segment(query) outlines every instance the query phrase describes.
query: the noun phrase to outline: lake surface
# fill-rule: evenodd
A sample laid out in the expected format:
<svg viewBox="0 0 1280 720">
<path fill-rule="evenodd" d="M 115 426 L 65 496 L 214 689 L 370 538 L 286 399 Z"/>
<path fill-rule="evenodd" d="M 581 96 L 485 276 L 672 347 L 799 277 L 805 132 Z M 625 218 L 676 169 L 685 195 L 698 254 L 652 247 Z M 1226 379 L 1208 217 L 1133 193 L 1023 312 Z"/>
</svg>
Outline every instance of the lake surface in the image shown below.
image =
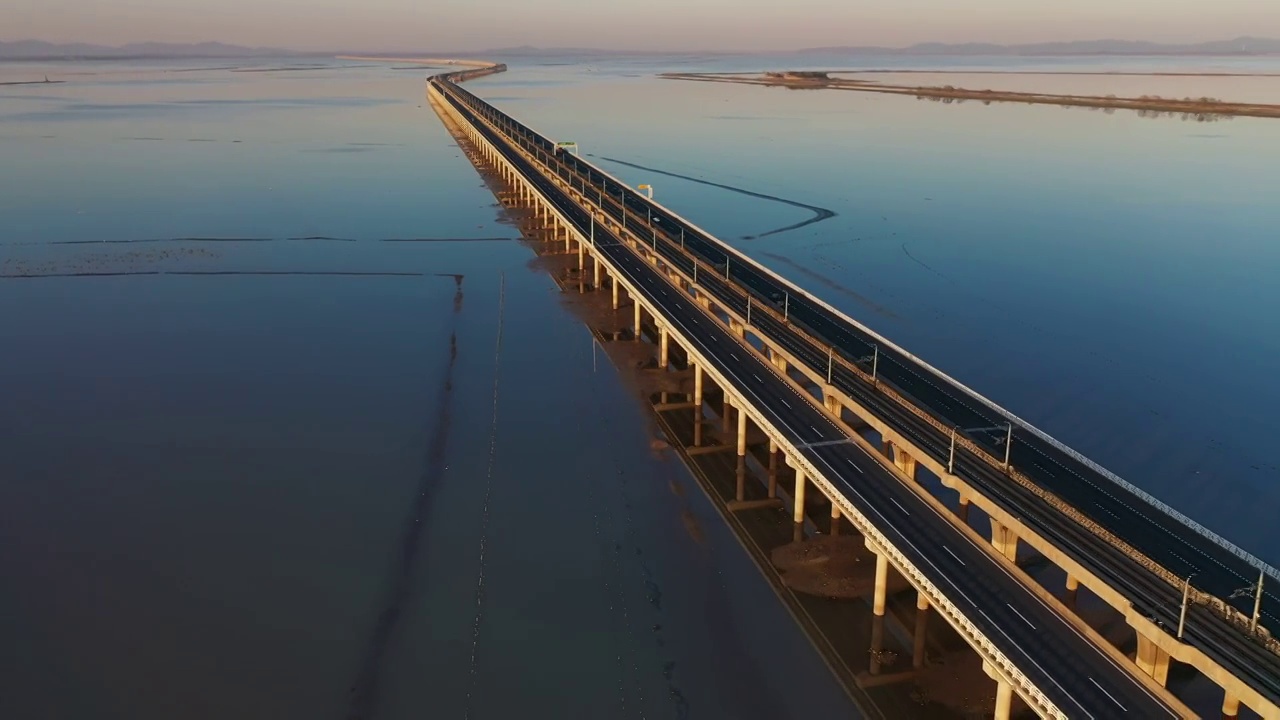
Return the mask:
<svg viewBox="0 0 1280 720">
<path fill-rule="evenodd" d="M 65 85 L 0 86 L 0 276 L 0 294 L 0 459 L 0 668 L 0 714 L 9 717 L 494 717 L 543 709 L 552 716 L 709 718 L 851 716 L 850 703 L 684 470 L 647 449 L 652 430 L 611 368 L 593 372 L 589 338 L 497 214 L 493 198 L 424 102 L 423 70 L 322 59 L 248 62 L 0 64 L 0 82 L 64 78 Z M 1052 107 L 935 103 L 900 97 L 668 81 L 656 71 L 851 68 L 1187 69 L 1188 61 L 766 57 L 509 59 L 512 71 L 469 87 L 555 139 L 572 140 L 616 176 L 655 186 L 657 199 L 1257 555 L 1279 563 L 1277 431 L 1280 284 L 1276 284 L 1280 123 L 1256 118 L 1200 123 Z M 830 209 L 835 218 L 782 233 L 812 212 L 695 181 L 702 180 Z M 1196 59 L 1196 68 L 1277 71 L 1262 61 Z M 1198 77 L 1188 94 L 1220 95 Z"/>
</svg>

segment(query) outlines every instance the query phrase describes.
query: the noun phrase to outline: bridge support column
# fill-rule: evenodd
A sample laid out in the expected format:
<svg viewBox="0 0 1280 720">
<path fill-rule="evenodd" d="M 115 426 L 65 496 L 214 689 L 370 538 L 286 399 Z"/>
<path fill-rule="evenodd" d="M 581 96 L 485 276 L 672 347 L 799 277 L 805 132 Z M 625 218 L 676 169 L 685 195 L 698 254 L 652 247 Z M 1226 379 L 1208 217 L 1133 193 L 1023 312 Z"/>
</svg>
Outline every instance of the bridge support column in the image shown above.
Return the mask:
<svg viewBox="0 0 1280 720">
<path fill-rule="evenodd" d="M 1170 659 L 1169 654 L 1139 632 L 1138 637 L 1138 647 L 1135 659 L 1140 669 L 1151 677 L 1159 684 L 1163 686 L 1167 683 L 1167 679 Z"/>
<path fill-rule="evenodd" d="M 1227 693 L 1224 696 L 1222 708 L 1222 720 L 1237 720 L 1239 712 L 1239 700 Z"/>
<path fill-rule="evenodd" d="M 924 667 L 926 656 L 926 634 L 929 605 L 927 597 L 922 593 L 918 591 L 917 608 L 913 638 L 913 656 L 912 660 L 913 668 L 920 669 Z"/>
<path fill-rule="evenodd" d="M 619 285 L 615 279 L 611 282 L 612 288 L 612 309 L 616 312 L 619 308 Z"/>
<path fill-rule="evenodd" d="M 745 329 L 741 323 L 734 319 L 730 319 L 730 329 L 731 333 L 740 339 L 744 337 Z"/>
<path fill-rule="evenodd" d="M 842 414 L 842 406 L 839 398 L 835 395 L 833 387 L 828 386 L 824 388 L 824 405 L 829 412 L 839 418 Z"/>
<path fill-rule="evenodd" d="M 884 616 L 887 589 L 888 573 L 888 564 L 887 555 L 874 548 L 876 556 L 875 587 L 873 599 L 873 613 L 878 616 Z"/>
<path fill-rule="evenodd" d="M 704 388 L 704 375 L 702 366 L 694 362 L 694 393 L 693 402 L 695 406 L 695 415 L 700 418 L 702 411 Z"/>
<path fill-rule="evenodd" d="M 722 419 L 722 434 L 727 436 L 731 430 L 731 426 L 733 409 L 732 404 L 726 390 L 723 398 Z"/>
<path fill-rule="evenodd" d="M 664 369 L 668 367 L 669 357 L 669 335 L 665 325 L 659 325 L 659 367 Z"/>
<path fill-rule="evenodd" d="M 1079 584 L 1078 579 L 1068 574 L 1065 582 L 1066 591 L 1065 604 L 1069 607 L 1074 608 L 1076 604 Z"/>
<path fill-rule="evenodd" d="M 1016 561 L 1018 542 L 1016 534 L 1010 529 L 998 522 L 995 518 L 991 518 L 991 541 L 996 551 L 1011 561 Z"/>
<path fill-rule="evenodd" d="M 794 526 L 793 539 L 799 541 L 803 535 L 804 514 L 805 506 L 806 479 L 804 471 L 799 468 L 795 468 L 795 474 L 793 520 Z"/>
<path fill-rule="evenodd" d="M 1009 720 L 1011 715 L 1013 692 L 1012 686 L 1009 682 L 1002 680 L 997 680 L 997 688 L 994 717 L 994 720 Z"/>
<path fill-rule="evenodd" d="M 767 347 L 767 350 L 770 362 L 784 375 L 788 373 L 788 365 L 784 356 L 780 353 L 776 351 L 771 347 Z"/>
<path fill-rule="evenodd" d="M 745 457 L 747 448 L 747 415 L 740 407 L 737 412 L 737 454 L 739 458 L 739 464 L 742 465 L 742 461 Z"/>
<path fill-rule="evenodd" d="M 968 525 L 968 521 L 970 502 L 968 498 L 962 495 L 959 499 L 957 514 L 963 524 Z"/>
<path fill-rule="evenodd" d="M 632 296 L 634 308 L 634 339 L 637 343 L 641 340 L 642 328 L 642 309 L 638 295 L 633 292 Z"/>
<path fill-rule="evenodd" d="M 769 445 L 768 482 L 768 498 L 772 499 L 776 498 L 777 490 L 778 458 L 779 453 L 777 445 L 775 441 L 770 438 Z"/>
<path fill-rule="evenodd" d="M 599 257 L 593 255 L 594 271 L 594 285 L 595 289 L 601 289 L 601 263 Z"/>
</svg>

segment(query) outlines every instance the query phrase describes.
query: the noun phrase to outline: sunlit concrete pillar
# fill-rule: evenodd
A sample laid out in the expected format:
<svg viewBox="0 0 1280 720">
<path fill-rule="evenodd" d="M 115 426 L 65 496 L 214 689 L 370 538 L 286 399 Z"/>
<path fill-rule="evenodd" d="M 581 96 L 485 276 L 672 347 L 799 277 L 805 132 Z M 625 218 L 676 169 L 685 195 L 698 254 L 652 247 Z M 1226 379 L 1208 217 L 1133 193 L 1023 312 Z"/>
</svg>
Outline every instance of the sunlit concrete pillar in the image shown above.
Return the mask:
<svg viewBox="0 0 1280 720">
<path fill-rule="evenodd" d="M 618 310 L 620 305 L 619 300 L 619 285 L 616 278 L 611 282 L 612 290 L 612 310 Z"/>
<path fill-rule="evenodd" d="M 957 514 L 960 520 L 963 524 L 967 525 L 968 521 L 970 502 L 967 497 L 961 496 L 959 499 Z"/>
<path fill-rule="evenodd" d="M 642 330 L 642 309 L 638 295 L 633 292 L 632 296 L 634 307 L 634 337 L 636 341 L 640 341 Z"/>
<path fill-rule="evenodd" d="M 1239 700 L 1228 693 L 1225 693 L 1222 708 L 1222 720 L 1237 720 L 1239 712 Z"/>
<path fill-rule="evenodd" d="M 726 436 L 731 430 L 733 408 L 731 400 L 726 390 L 723 397 L 722 415 L 721 416 L 722 424 L 721 431 Z"/>
<path fill-rule="evenodd" d="M 1078 592 L 1079 583 L 1078 579 L 1068 574 L 1066 577 L 1066 593 L 1065 604 L 1069 607 L 1075 608 Z"/>
<path fill-rule="evenodd" d="M 796 467 L 795 472 L 794 498 L 793 521 L 797 526 L 802 526 L 804 522 L 804 507 L 805 501 L 806 479 L 804 471 Z"/>
<path fill-rule="evenodd" d="M 737 414 L 737 454 L 740 458 L 744 458 L 746 454 L 747 444 L 747 414 L 739 407 Z"/>
<path fill-rule="evenodd" d="M 768 498 L 772 499 L 777 497 L 778 454 L 779 454 L 777 445 L 775 441 L 770 438 L 769 445 L 768 484 Z"/>
<path fill-rule="evenodd" d="M 1013 693 L 1011 684 L 1002 680 L 997 680 L 997 690 L 994 716 L 994 720 L 1009 720 L 1011 714 Z"/>
<path fill-rule="evenodd" d="M 784 375 L 786 375 L 788 371 L 788 363 L 784 355 L 776 351 L 772 351 L 772 356 L 771 360 L 773 365 Z"/>
<path fill-rule="evenodd" d="M 832 501 L 831 505 L 830 528 L 830 535 L 834 537 L 840 535 L 840 530 L 842 515 L 839 505 Z"/>
<path fill-rule="evenodd" d="M 1018 538 L 1012 530 L 1004 526 L 993 517 L 990 521 L 991 527 L 991 542 L 996 551 L 1011 561 L 1016 561 L 1018 544 Z"/>
<path fill-rule="evenodd" d="M 732 319 L 730 321 L 730 332 L 739 338 L 744 338 L 745 329 L 743 325 L 736 320 Z"/>
<path fill-rule="evenodd" d="M 894 446 L 894 461 L 899 470 L 910 479 L 915 480 L 917 463 L 916 459 L 906 452 L 903 448 Z"/>
<path fill-rule="evenodd" d="M 913 668 L 920 669 L 925 665 L 926 635 L 929 605 L 928 599 L 923 593 L 918 591 L 917 602 L 917 610 L 915 618 L 915 626 L 913 636 Z"/>
<path fill-rule="evenodd" d="M 824 389 L 824 404 L 828 412 L 840 418 L 842 410 L 840 401 L 834 392 L 834 388 L 828 387 Z"/>
<path fill-rule="evenodd" d="M 888 564 L 887 555 L 876 550 L 876 559 L 875 586 L 873 600 L 873 613 L 878 616 L 883 616 L 885 613 L 885 609 L 888 575 Z"/>
<path fill-rule="evenodd" d="M 1169 666 L 1169 654 L 1139 632 L 1138 637 L 1138 647 L 1135 659 L 1140 669 L 1162 686 L 1166 685 Z"/>
<path fill-rule="evenodd" d="M 696 414 L 701 417 L 704 391 L 704 375 L 702 366 L 694 362 L 694 396 L 693 401 L 695 405 Z"/>
<path fill-rule="evenodd" d="M 667 368 L 669 359 L 669 334 L 665 325 L 659 325 L 659 368 Z"/>
<path fill-rule="evenodd" d="M 601 263 L 599 257 L 593 255 L 594 271 L 594 287 L 598 290 L 601 286 Z"/>
</svg>

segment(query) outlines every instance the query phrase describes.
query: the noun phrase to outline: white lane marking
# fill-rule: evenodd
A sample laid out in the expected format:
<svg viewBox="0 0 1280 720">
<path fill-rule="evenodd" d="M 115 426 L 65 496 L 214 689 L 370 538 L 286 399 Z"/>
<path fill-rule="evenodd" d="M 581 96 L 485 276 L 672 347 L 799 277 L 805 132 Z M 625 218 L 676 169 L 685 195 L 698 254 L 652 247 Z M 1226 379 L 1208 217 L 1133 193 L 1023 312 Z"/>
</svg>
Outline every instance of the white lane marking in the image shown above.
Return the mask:
<svg viewBox="0 0 1280 720">
<path fill-rule="evenodd" d="M 859 466 L 850 459 L 846 457 L 846 462 L 854 468 L 857 472 L 861 473 L 863 472 Z"/>
<path fill-rule="evenodd" d="M 779 398 L 788 409 L 792 408 L 791 407 L 790 405 L 785 399 Z"/>
<path fill-rule="evenodd" d="M 1007 607 L 1009 607 L 1020 618 L 1029 626 L 1030 626 L 1033 630 L 1037 628 L 1024 616 L 1015 608 L 1010 604 L 1006 603 Z"/>
<path fill-rule="evenodd" d="M 735 361 L 739 361 L 739 359 L 735 354 L 731 352 L 730 355 Z"/>
<path fill-rule="evenodd" d="M 944 544 L 943 549 L 949 554 L 958 562 L 963 566 L 967 565 L 957 556 L 957 555 L 946 546 Z"/>
<path fill-rule="evenodd" d="M 810 425 L 810 428 L 821 437 L 822 433 L 815 428 L 814 426 Z"/>
<path fill-rule="evenodd" d="M 1127 713 L 1127 708 L 1122 704 L 1091 677 L 1089 679 L 1091 683 L 1092 683 L 1118 706 Z"/>
<path fill-rule="evenodd" d="M 759 382 L 763 383 L 763 381 L 760 377 L 760 376 L 753 373 L 753 377 Z"/>
<path fill-rule="evenodd" d="M 904 514 L 909 516 L 911 514 L 893 498 L 890 498 L 891 502 L 901 510 Z"/>
</svg>

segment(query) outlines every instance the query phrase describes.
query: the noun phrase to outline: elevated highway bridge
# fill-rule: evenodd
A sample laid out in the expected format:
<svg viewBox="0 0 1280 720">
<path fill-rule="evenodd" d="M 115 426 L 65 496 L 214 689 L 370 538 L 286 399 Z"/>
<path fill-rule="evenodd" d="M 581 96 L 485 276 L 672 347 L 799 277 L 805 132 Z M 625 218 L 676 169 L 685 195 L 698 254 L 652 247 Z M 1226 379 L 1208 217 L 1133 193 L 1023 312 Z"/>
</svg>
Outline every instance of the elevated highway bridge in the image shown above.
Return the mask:
<svg viewBox="0 0 1280 720">
<path fill-rule="evenodd" d="M 583 273 L 589 258 L 597 287 L 610 286 L 615 310 L 624 294 L 633 300 L 637 332 L 645 312 L 659 330 L 663 367 L 672 342 L 684 350 L 696 373 L 695 405 L 700 413 L 706 381 L 716 384 L 737 411 L 739 456 L 744 455 L 748 424 L 762 431 L 796 473 L 795 521 L 802 524 L 805 488 L 815 488 L 863 534 L 877 557 L 875 613 L 883 615 L 885 576 L 891 566 L 918 591 L 920 608 L 932 607 L 977 651 L 997 685 L 996 716 L 1008 717 L 1014 694 L 1041 717 L 1085 718 L 1194 716 L 1165 688 L 1171 659 L 1191 665 L 1223 688 L 1222 716 L 1233 719 L 1242 703 L 1265 719 L 1280 720 L 1280 646 L 1270 633 L 1280 627 L 1280 573 L 711 235 L 459 86 L 459 82 L 506 69 L 496 66 L 431 77 L 428 98 L 443 120 L 460 128 L 474 148 L 577 253 Z M 1139 639 L 1133 658 L 1122 655 L 1076 615 L 1071 601 L 1081 584 L 1122 615 Z M 1017 565 L 1019 547 L 1032 548 L 1066 573 L 1065 603 L 1043 589 Z M 941 502 L 917 482 L 923 470 L 955 494 Z M 990 519 L 990 534 L 978 539 L 967 519 L 974 504 Z"/>
</svg>

